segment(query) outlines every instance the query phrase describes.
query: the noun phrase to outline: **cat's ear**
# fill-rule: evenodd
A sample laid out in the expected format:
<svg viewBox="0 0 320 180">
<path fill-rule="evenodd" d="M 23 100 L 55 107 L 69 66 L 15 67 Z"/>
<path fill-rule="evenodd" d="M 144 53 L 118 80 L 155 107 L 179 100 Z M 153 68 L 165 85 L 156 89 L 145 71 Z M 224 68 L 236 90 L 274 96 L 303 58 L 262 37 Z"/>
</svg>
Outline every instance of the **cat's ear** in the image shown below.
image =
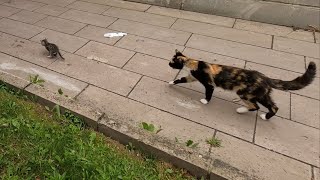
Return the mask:
<svg viewBox="0 0 320 180">
<path fill-rule="evenodd" d="M 183 56 L 183 55 L 179 50 L 175 49 L 175 52 L 177 56 Z"/>
</svg>

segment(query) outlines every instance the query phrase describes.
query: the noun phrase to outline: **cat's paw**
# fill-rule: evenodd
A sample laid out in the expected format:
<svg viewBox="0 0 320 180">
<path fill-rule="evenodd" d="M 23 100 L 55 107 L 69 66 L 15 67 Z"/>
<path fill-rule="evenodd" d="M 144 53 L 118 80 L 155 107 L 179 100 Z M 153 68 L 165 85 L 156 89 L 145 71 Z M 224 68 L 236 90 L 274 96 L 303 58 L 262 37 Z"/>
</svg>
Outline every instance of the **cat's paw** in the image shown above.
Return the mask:
<svg viewBox="0 0 320 180">
<path fill-rule="evenodd" d="M 174 81 L 170 81 L 169 84 L 170 85 L 174 85 L 175 84 Z"/>
<path fill-rule="evenodd" d="M 245 113 L 249 111 L 247 107 L 239 107 L 241 108 L 237 108 L 236 111 L 237 113 L 241 114 Z"/>
<path fill-rule="evenodd" d="M 203 104 L 208 104 L 208 101 L 206 99 L 202 99 L 199 101 Z"/>
<path fill-rule="evenodd" d="M 266 115 L 267 114 L 261 114 L 260 117 L 262 120 L 267 120 Z"/>
</svg>

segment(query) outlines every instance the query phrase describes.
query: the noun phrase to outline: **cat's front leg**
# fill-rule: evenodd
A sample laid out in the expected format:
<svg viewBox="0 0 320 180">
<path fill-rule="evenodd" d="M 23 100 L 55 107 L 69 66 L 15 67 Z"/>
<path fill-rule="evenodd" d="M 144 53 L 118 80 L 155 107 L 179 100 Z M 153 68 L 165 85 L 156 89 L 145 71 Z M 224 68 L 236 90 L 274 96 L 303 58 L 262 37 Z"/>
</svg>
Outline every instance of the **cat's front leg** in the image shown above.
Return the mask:
<svg viewBox="0 0 320 180">
<path fill-rule="evenodd" d="M 200 102 L 204 104 L 208 104 L 210 101 L 212 97 L 212 95 L 214 91 L 214 86 L 209 84 L 204 85 L 205 87 L 205 97 L 206 95 L 205 99 L 201 99 Z"/>
<path fill-rule="evenodd" d="M 182 78 L 172 81 L 170 81 L 169 84 L 171 85 L 183 83 L 188 83 L 192 82 L 196 80 L 192 75 L 187 75 L 189 76 L 183 77 Z"/>
</svg>

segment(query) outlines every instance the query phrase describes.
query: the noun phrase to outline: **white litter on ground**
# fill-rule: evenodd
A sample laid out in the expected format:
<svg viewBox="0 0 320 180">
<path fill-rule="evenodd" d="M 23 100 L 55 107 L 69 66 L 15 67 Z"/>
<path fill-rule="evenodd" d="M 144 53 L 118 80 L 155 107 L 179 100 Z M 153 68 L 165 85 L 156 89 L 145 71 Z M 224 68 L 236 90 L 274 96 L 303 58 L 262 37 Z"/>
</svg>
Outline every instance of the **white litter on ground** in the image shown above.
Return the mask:
<svg viewBox="0 0 320 180">
<path fill-rule="evenodd" d="M 127 35 L 127 33 L 124 33 L 121 32 L 117 33 L 108 33 L 104 34 L 104 37 L 112 38 L 113 37 L 121 37 Z"/>
</svg>

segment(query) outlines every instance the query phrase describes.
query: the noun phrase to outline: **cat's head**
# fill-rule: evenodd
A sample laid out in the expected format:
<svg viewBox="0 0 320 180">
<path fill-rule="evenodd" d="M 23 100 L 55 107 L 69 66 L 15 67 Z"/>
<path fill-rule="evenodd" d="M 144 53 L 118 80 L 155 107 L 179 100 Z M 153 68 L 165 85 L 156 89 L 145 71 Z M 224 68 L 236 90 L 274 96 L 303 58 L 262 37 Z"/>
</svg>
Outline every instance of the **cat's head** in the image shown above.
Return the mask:
<svg viewBox="0 0 320 180">
<path fill-rule="evenodd" d="M 175 52 L 175 54 L 172 59 L 169 63 L 169 66 L 173 68 L 174 69 L 183 69 L 184 65 L 186 61 L 187 57 L 181 53 L 181 52 L 176 49 Z"/>
<path fill-rule="evenodd" d="M 42 40 L 41 39 L 41 43 L 44 47 L 48 42 L 47 39 L 46 38 Z"/>
</svg>

